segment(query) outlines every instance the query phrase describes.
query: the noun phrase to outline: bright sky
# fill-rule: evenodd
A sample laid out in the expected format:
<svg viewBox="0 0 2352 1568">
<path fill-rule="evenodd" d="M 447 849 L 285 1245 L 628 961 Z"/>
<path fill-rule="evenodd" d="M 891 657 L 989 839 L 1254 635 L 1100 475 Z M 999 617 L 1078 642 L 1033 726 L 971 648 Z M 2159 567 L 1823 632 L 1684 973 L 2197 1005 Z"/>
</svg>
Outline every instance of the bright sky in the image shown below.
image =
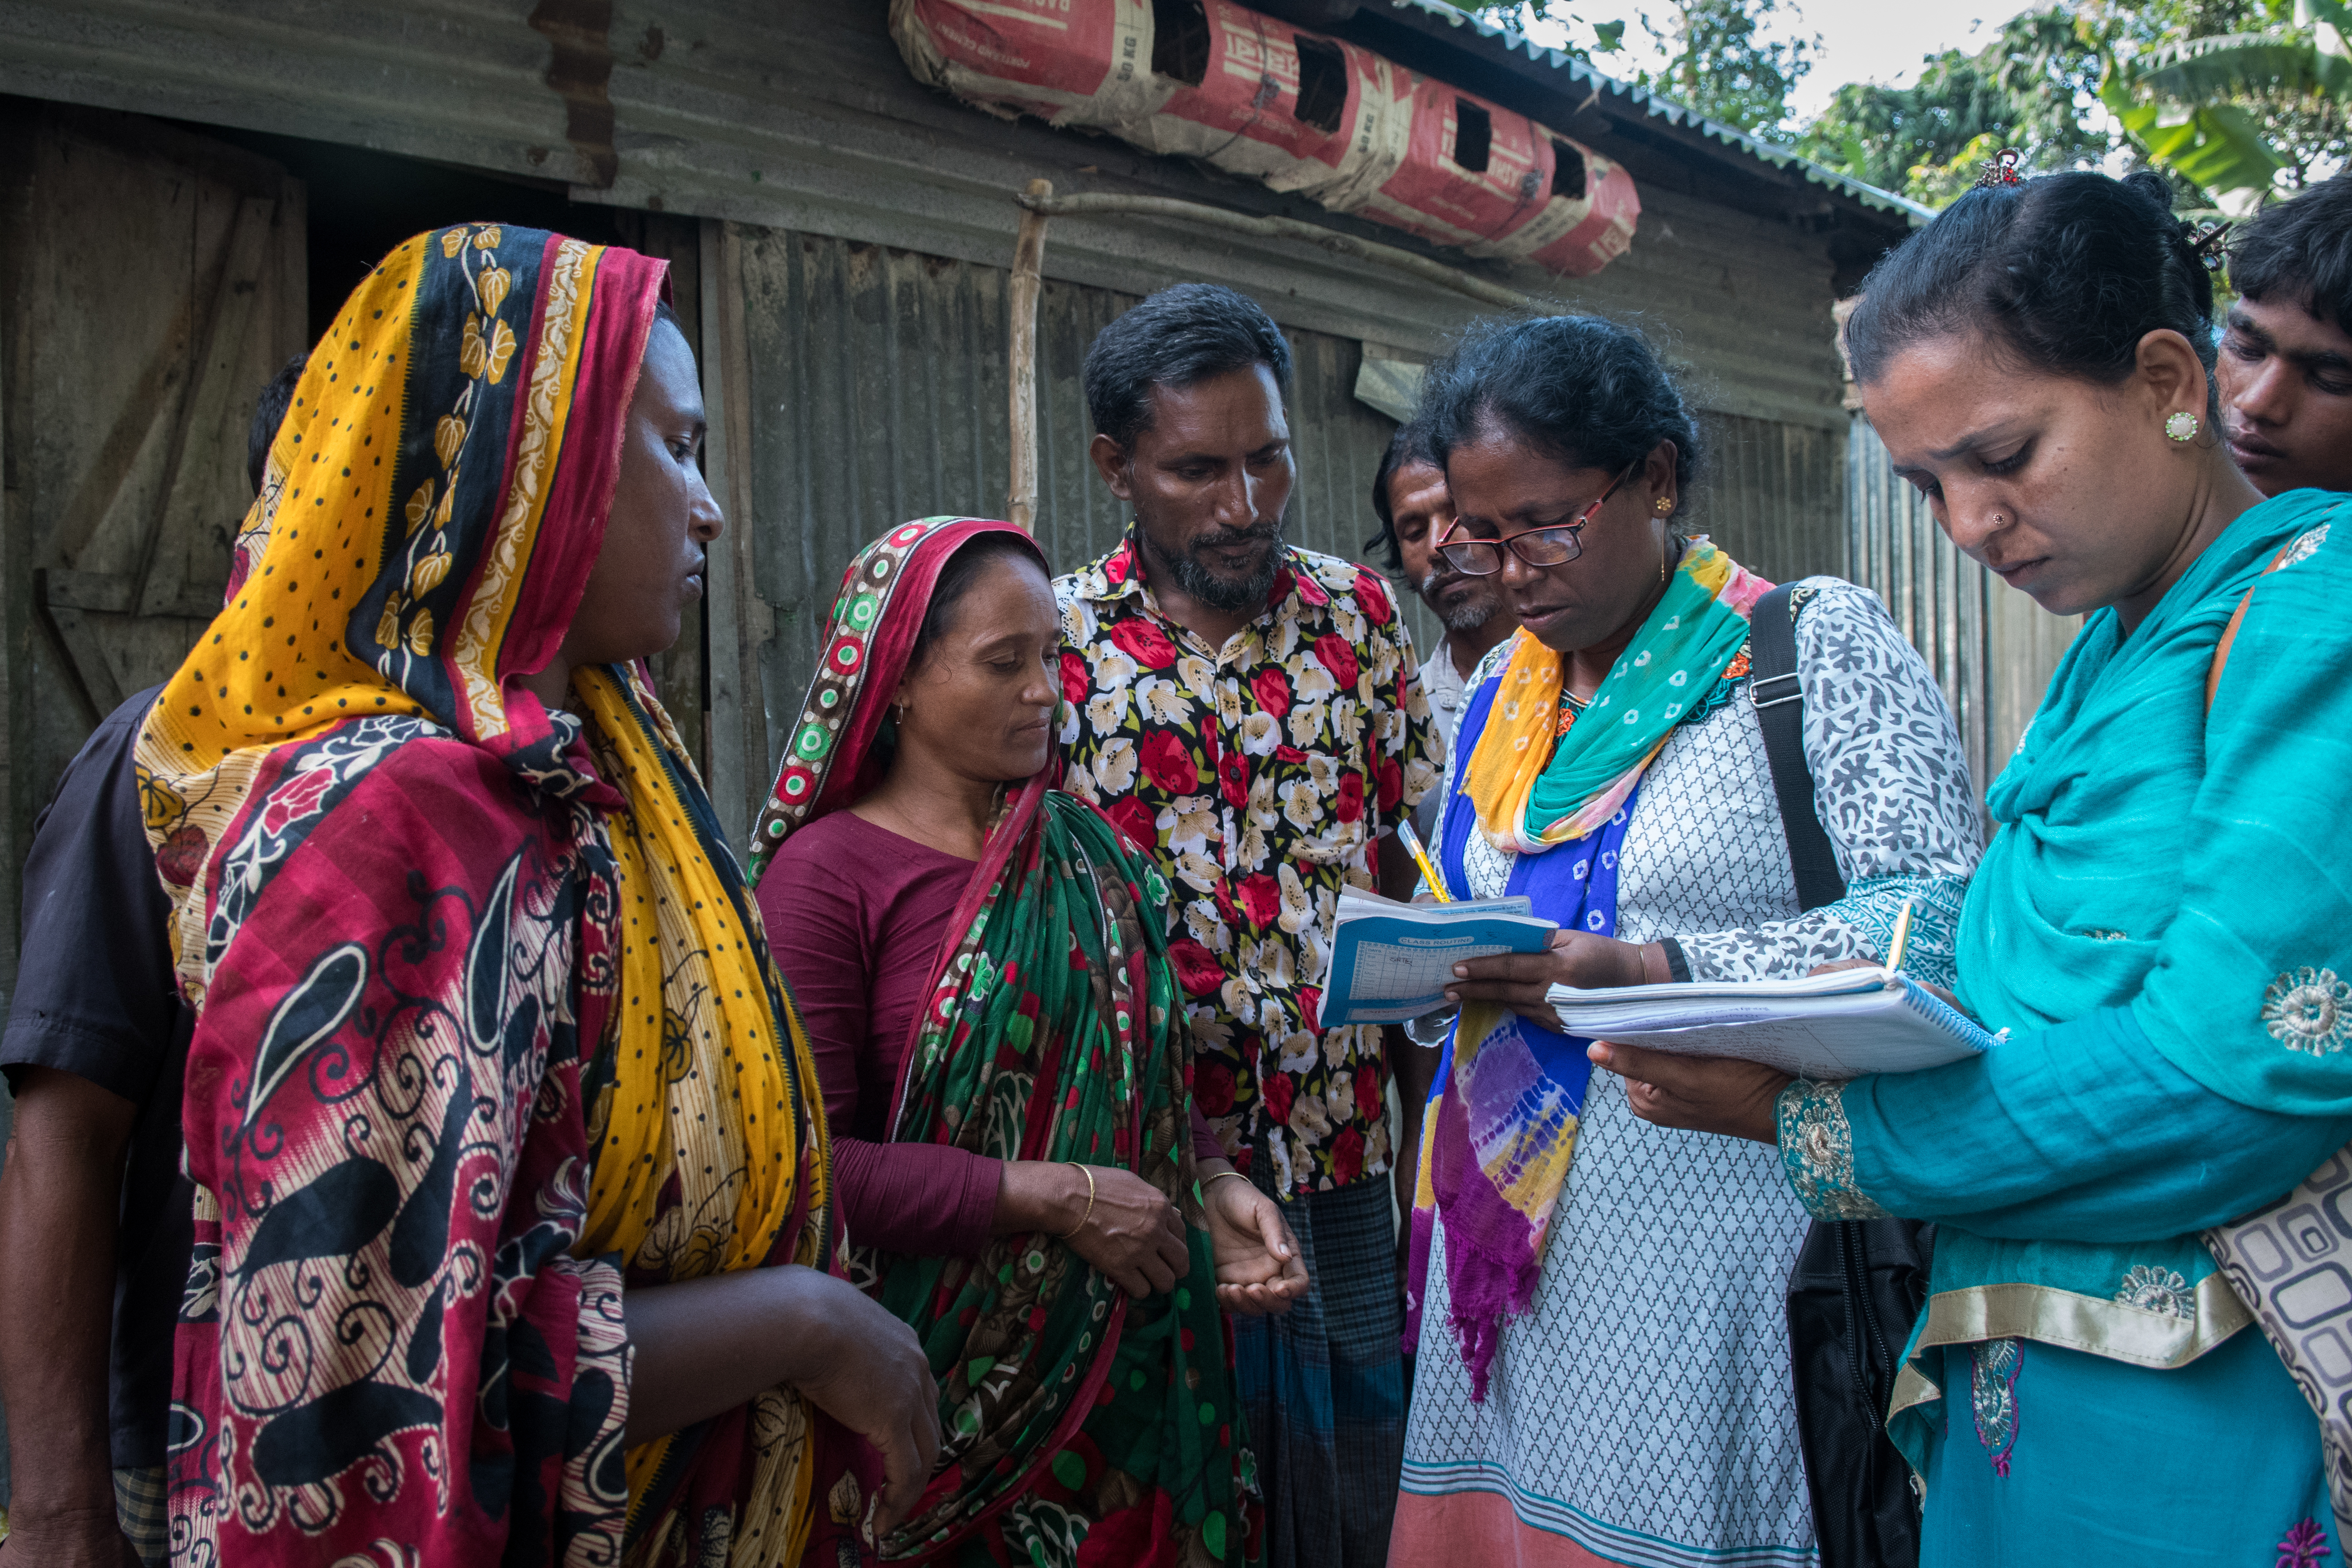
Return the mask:
<svg viewBox="0 0 2352 1568">
<path fill-rule="evenodd" d="M 1799 123 L 1819 112 L 1840 85 L 1852 80 L 1871 80 L 1895 86 L 1914 82 L 1923 56 L 1954 47 L 1972 51 L 1984 46 L 2002 22 L 2028 6 L 2005 0 L 1782 0 L 1771 31 L 1782 36 L 1821 37 L 1812 71 L 1800 85 L 1791 101 Z M 1672 12 L 1671 5 L 1624 0 L 1588 0 L 1572 7 L 1580 22 L 1626 21 L 1626 51 L 1595 59 L 1601 69 L 1622 72 L 1660 63 L 1639 18 L 1645 9 L 1663 25 Z M 1538 25 L 1532 30 L 1541 42 L 1558 44 L 1563 31 L 1555 25 Z M 1583 26 L 1566 29 L 1590 42 Z"/>
</svg>

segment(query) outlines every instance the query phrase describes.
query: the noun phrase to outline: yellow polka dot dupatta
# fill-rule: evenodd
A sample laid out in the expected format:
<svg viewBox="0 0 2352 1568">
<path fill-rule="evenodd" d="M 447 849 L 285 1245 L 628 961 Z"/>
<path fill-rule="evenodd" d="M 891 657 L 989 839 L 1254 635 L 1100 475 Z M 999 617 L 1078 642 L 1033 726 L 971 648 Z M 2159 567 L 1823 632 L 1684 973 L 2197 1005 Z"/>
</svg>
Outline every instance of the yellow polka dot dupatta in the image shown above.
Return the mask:
<svg viewBox="0 0 2352 1568">
<path fill-rule="evenodd" d="M 170 1496 L 175 1550 L 249 1563 L 365 1561 L 394 1542 L 423 1561 L 796 1563 L 819 1530 L 854 1530 L 863 1495 L 835 1458 L 845 1447 L 789 1389 L 631 1450 L 626 1290 L 773 1263 L 830 1264 L 830 1192 L 824 1121 L 806 1046 L 700 782 L 642 666 L 576 671 L 571 711 L 551 711 L 520 682 L 556 654 L 604 541 L 629 406 L 666 270 L 647 257 L 509 226 L 473 224 L 415 237 L 369 274 L 311 354 L 241 535 L 226 605 L 152 709 L 138 742 L 141 785 L 183 988 L 199 1013 L 183 1108 L 189 1173 L 197 1189 L 195 1258 L 178 1333 Z"/>
</svg>

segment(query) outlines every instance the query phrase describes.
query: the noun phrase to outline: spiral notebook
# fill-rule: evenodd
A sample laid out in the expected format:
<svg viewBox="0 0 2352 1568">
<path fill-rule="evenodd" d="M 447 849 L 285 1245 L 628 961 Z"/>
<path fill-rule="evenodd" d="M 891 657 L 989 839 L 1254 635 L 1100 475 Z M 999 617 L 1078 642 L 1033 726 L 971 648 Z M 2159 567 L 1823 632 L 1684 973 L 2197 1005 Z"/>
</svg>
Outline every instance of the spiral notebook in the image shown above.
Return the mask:
<svg viewBox="0 0 2352 1568">
<path fill-rule="evenodd" d="M 1917 1071 L 1960 1060 L 1991 1048 L 1998 1037 L 1909 977 L 1873 966 L 1791 980 L 1689 983 L 1588 990 L 1554 985 L 1549 994 L 1566 1031 L 1573 1035 L 1689 1055 L 1727 1057 L 1757 1061 L 1807 1079 L 1843 1079 L 1872 1074 Z"/>
</svg>

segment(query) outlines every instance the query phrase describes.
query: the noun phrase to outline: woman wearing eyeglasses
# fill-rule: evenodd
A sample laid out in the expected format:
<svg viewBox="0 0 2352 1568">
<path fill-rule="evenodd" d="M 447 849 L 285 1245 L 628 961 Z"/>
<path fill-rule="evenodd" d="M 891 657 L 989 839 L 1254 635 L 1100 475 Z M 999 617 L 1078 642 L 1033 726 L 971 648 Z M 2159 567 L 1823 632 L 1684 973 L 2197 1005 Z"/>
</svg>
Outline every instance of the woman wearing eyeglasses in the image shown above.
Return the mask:
<svg viewBox="0 0 2352 1568">
<path fill-rule="evenodd" d="M 1547 952 L 1470 962 L 1450 994 L 1463 1005 L 1425 1119 L 1408 1290 L 1420 1348 L 1392 1562 L 1799 1563 L 1816 1544 L 1797 1436 L 1783 1293 L 1808 1223 L 1771 1148 L 1646 1127 L 1633 1115 L 1615 1074 L 1591 1074 L 1583 1042 L 1559 1034 L 1546 988 L 1801 975 L 1823 963 L 1883 957 L 1904 901 L 1916 909 L 1906 970 L 1948 985 L 1960 897 L 1979 849 L 1979 818 L 1954 721 L 1928 670 L 1872 595 L 1832 577 L 1807 578 L 1793 594 L 1805 754 L 1846 896 L 1802 912 L 1748 679 L 1748 612 L 1770 586 L 1675 521 L 1689 501 L 1698 437 L 1678 392 L 1638 335 L 1597 319 L 1565 317 L 1487 326 L 1429 374 L 1423 407 L 1458 515 L 1438 544 L 1455 571 L 1492 577 L 1519 628 L 1471 675 L 1433 847 L 1453 898 L 1524 894 L 1562 927 Z"/>
</svg>

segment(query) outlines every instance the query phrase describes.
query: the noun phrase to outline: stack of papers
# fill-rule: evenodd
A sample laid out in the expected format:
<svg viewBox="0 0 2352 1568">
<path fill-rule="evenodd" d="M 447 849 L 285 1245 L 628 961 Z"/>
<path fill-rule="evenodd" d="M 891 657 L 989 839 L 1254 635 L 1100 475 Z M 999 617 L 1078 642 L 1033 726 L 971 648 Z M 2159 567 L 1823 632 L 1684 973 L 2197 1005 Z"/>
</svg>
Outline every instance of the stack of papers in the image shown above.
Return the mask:
<svg viewBox="0 0 2352 1568">
<path fill-rule="evenodd" d="M 1682 1054 L 1736 1058 L 1766 1064 L 1809 1079 L 1843 1079 L 1872 1074 L 1916 1071 L 1960 1060 L 1992 1047 L 1996 1037 L 1908 977 L 1873 965 L 1793 980 L 1677 984 L 1598 989 L 1553 986 L 1549 994 L 1567 1033 Z"/>
<path fill-rule="evenodd" d="M 1330 973 L 1318 1019 L 1324 1026 L 1401 1023 L 1444 1007 L 1444 987 L 1453 980 L 1453 965 L 1465 959 L 1510 952 L 1535 952 L 1547 947 L 1558 922 L 1533 916 L 1530 899 L 1521 897 L 1435 904 L 1407 904 L 1349 887 L 1339 897 Z"/>
</svg>

